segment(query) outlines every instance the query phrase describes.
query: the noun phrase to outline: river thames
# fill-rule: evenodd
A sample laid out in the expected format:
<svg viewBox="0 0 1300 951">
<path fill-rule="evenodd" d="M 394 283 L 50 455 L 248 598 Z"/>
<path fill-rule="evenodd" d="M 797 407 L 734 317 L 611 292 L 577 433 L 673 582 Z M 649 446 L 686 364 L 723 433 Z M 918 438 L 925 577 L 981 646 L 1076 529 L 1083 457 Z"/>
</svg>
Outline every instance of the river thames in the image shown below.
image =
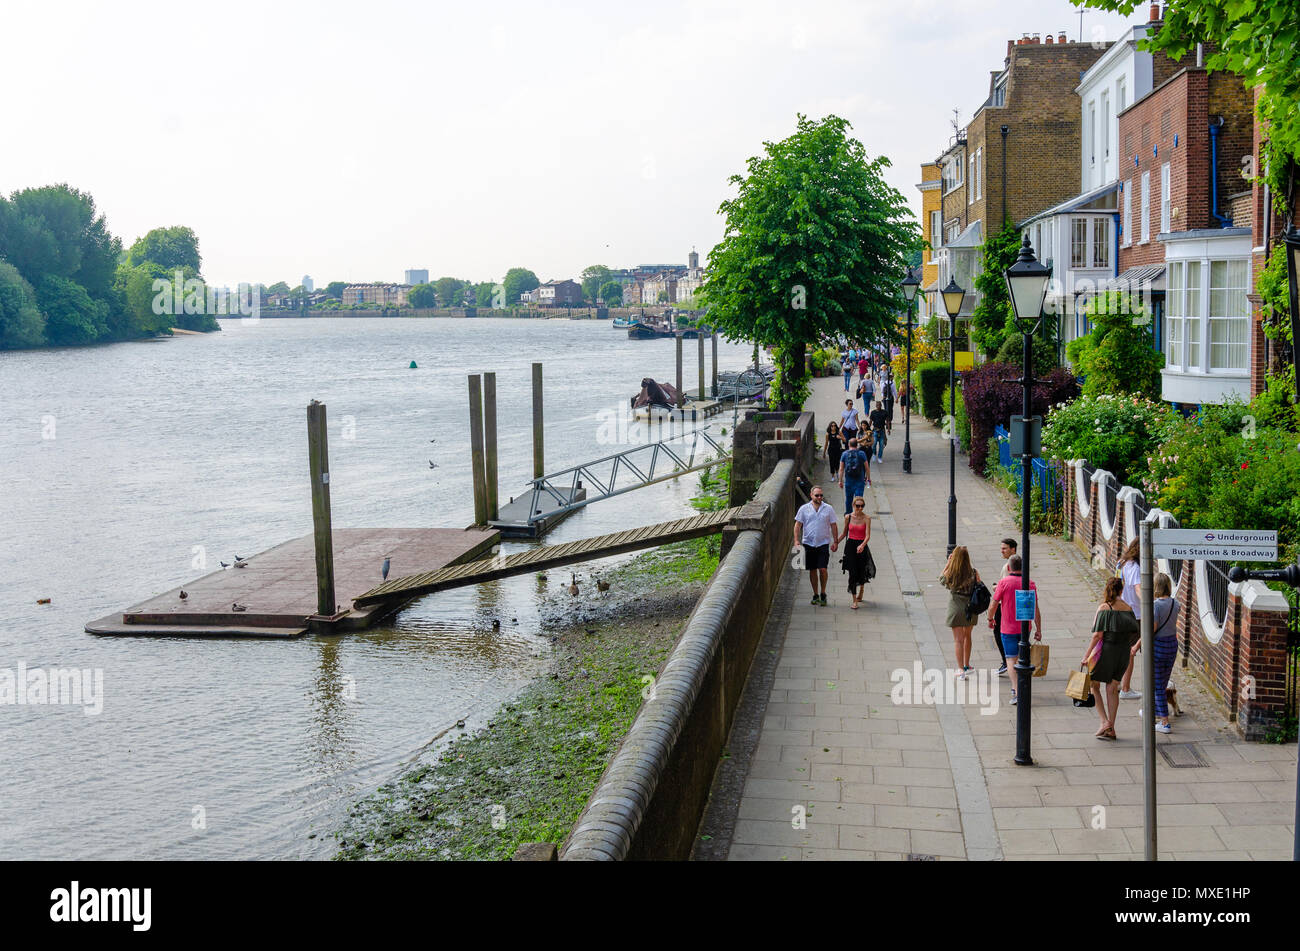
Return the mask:
<svg viewBox="0 0 1300 951">
<path fill-rule="evenodd" d="M 366 633 L 285 641 L 94 637 L 83 624 L 311 530 L 305 408 L 312 398 L 328 404 L 333 526 L 465 526 L 472 521 L 466 373 L 497 372 L 501 499 L 520 494 L 531 473 L 531 362 L 545 364 L 546 468 L 558 469 L 617 451 L 607 440 L 645 375 L 672 382 L 676 365 L 672 340 L 632 341 L 607 321 L 472 319 L 265 319 L 222 321 L 222 333 L 90 348 L 0 353 L 0 476 L 5 504 L 0 549 L 0 597 L 8 616 L 0 635 L 0 668 L 72 668 L 103 671 L 102 713 L 71 705 L 0 705 L 0 742 L 6 769 L 0 805 L 0 845 L 6 858 L 324 858 L 335 849 L 331 833 L 351 803 L 437 748 L 429 742 L 464 718 L 470 730 L 547 667 L 549 644 L 538 609 L 546 591 L 530 576 L 425 597 Z M 590 506 L 567 520 L 546 541 L 554 543 L 686 515 L 699 483 L 695 474 Z M 752 349 L 719 341 L 720 368 L 744 369 Z M 695 386 L 696 341 L 685 341 L 687 387 Z M 713 433 L 733 422 L 729 413 L 714 420 Z"/>
</svg>

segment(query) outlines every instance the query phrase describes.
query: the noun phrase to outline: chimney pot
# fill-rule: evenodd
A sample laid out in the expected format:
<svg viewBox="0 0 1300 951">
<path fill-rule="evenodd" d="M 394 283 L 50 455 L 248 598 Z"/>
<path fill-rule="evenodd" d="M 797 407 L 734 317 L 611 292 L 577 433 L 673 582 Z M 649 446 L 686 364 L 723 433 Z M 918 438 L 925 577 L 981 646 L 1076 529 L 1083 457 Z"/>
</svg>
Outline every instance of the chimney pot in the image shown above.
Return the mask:
<svg viewBox="0 0 1300 951">
<path fill-rule="evenodd" d="M 1067 42 L 1067 34 L 1064 32 L 1060 32 L 1058 42 L 1063 44 Z"/>
<path fill-rule="evenodd" d="M 1045 38 L 1045 44 L 1050 45 L 1054 44 L 1054 38 L 1052 34 L 1047 34 Z"/>
<path fill-rule="evenodd" d="M 1010 38 L 1007 42 L 1007 57 L 1009 58 L 1015 45 L 1015 40 Z"/>
<path fill-rule="evenodd" d="M 1150 6 L 1149 21 L 1154 22 L 1161 19 L 1161 8 L 1159 2 L 1153 2 Z"/>
<path fill-rule="evenodd" d="M 1041 34 L 1037 33 L 1032 33 L 1032 42 L 1035 44 L 1041 44 Z"/>
</svg>

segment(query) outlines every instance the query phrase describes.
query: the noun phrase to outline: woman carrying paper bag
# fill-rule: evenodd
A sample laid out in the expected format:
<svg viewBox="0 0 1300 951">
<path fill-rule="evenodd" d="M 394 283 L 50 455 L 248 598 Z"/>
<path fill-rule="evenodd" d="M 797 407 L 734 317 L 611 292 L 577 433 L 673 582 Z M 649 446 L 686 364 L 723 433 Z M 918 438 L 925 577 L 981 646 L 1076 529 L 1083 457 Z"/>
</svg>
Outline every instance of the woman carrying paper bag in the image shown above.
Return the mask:
<svg viewBox="0 0 1300 951">
<path fill-rule="evenodd" d="M 1130 651 L 1140 632 L 1138 621 L 1132 610 L 1120 597 L 1125 583 L 1119 578 L 1112 578 L 1107 581 L 1103 597 L 1094 620 L 1093 633 L 1084 655 L 1083 664 L 1093 663 L 1091 675 L 1091 689 L 1100 718 L 1100 727 L 1095 735 L 1101 740 L 1116 740 L 1115 726 L 1118 710 L 1120 681 L 1130 663 Z"/>
</svg>

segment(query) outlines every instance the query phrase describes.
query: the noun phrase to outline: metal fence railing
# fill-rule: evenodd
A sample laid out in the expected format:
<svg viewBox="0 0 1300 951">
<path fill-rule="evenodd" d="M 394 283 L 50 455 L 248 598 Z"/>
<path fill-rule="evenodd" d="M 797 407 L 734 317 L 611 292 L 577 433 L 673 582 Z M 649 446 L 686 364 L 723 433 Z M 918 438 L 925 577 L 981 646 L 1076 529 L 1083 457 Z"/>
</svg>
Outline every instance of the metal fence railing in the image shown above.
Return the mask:
<svg viewBox="0 0 1300 951">
<path fill-rule="evenodd" d="M 1037 489 L 1041 508 L 1045 513 L 1062 508 L 1064 496 L 1064 483 L 1068 470 L 1060 461 L 1046 461 L 1040 457 L 1035 457 L 1031 462 L 1031 491 Z M 1020 460 L 1012 458 L 1010 446 L 1010 433 L 1000 425 L 994 427 L 994 435 L 998 443 L 999 465 L 1013 475 L 1016 494 L 1022 496 L 1023 469 Z"/>
<path fill-rule="evenodd" d="M 1211 612 L 1215 622 L 1219 627 L 1224 624 L 1227 616 L 1229 580 L 1226 573 L 1227 562 L 1205 560 L 1205 565 Z"/>
</svg>

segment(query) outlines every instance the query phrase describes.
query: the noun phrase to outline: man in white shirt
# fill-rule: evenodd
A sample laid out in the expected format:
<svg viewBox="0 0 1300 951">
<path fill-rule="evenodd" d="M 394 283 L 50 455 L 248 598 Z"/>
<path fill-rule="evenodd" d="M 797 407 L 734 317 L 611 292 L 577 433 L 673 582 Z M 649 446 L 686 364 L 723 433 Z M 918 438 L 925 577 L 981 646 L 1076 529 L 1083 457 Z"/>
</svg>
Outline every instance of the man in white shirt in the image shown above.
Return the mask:
<svg viewBox="0 0 1300 951">
<path fill-rule="evenodd" d="M 823 489 L 819 486 L 812 486 L 811 501 L 803 505 L 796 514 L 794 533 L 795 544 L 793 551 L 797 552 L 802 545 L 813 594 L 811 604 L 827 606 L 826 587 L 830 552 L 837 548 L 839 539 L 838 521 L 833 506 L 825 503 Z"/>
</svg>

